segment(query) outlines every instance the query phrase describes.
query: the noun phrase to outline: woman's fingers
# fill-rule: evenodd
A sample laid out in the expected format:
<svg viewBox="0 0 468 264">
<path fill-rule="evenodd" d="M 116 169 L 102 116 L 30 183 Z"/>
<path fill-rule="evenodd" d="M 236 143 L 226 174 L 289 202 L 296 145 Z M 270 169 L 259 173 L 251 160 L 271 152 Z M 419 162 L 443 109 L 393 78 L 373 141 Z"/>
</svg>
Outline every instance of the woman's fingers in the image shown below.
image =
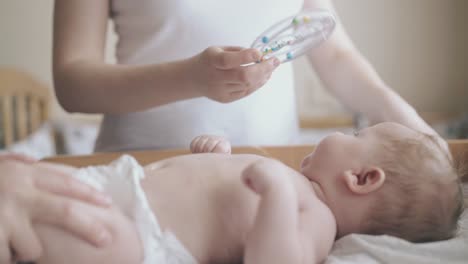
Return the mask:
<svg viewBox="0 0 468 264">
<path fill-rule="evenodd" d="M 5 154 L 0 154 L 0 161 L 5 160 L 14 160 L 26 163 L 33 163 L 37 162 L 37 159 L 25 155 L 13 153 L 7 153 Z"/>
<path fill-rule="evenodd" d="M 42 249 L 41 244 L 35 232 L 32 227 L 30 222 L 27 221 L 25 217 L 21 217 L 16 220 L 15 225 L 11 231 L 12 233 L 10 245 L 15 254 L 15 261 L 32 261 L 38 259 L 42 254 Z"/>
<path fill-rule="evenodd" d="M 238 67 L 245 64 L 255 63 L 261 59 L 261 52 L 253 48 L 240 50 L 240 51 L 235 50 L 233 51 L 227 50 L 220 47 L 211 47 L 206 50 L 206 54 L 213 66 L 219 69 L 230 69 Z"/>
<path fill-rule="evenodd" d="M 110 197 L 87 185 L 78 181 L 67 174 L 51 170 L 42 169 L 39 176 L 34 178 L 35 185 L 39 188 L 60 195 L 81 200 L 87 202 L 102 206 L 108 206 L 112 203 Z"/>
<path fill-rule="evenodd" d="M 264 85 L 268 80 L 274 70 L 281 62 L 275 57 L 260 62 L 262 54 L 259 50 L 251 48 L 231 47 L 209 47 L 201 53 L 190 60 L 190 75 L 194 82 L 193 86 L 198 95 L 204 96 L 218 102 L 225 103 L 229 103 L 240 99 L 249 95 Z"/>
<path fill-rule="evenodd" d="M 0 230 L 0 263 L 10 263 L 11 261 L 11 252 L 12 254 L 9 244 L 9 238 L 5 230 Z"/>
<path fill-rule="evenodd" d="M 272 73 L 275 68 L 279 65 L 279 60 L 276 58 L 271 58 L 267 60 L 253 65 L 226 70 L 222 70 L 220 75 L 222 79 L 229 83 L 237 84 L 241 84 L 247 86 L 254 85 L 258 83 L 263 80 Z"/>
<path fill-rule="evenodd" d="M 67 231 L 72 233 L 97 247 L 101 247 L 106 245 L 111 242 L 111 235 L 102 222 L 96 217 L 90 214 L 86 213 L 88 211 L 83 209 L 83 205 L 78 202 L 55 195 L 43 192 L 37 196 L 35 204 L 35 209 L 33 213 L 33 217 L 35 221 L 60 227 Z"/>
</svg>

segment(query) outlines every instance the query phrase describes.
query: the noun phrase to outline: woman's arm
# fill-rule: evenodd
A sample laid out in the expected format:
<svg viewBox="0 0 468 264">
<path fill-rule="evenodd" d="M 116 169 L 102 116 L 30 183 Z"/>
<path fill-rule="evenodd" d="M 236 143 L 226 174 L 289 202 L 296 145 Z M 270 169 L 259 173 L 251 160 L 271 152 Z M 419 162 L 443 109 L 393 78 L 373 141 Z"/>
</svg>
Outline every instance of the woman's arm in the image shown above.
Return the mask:
<svg viewBox="0 0 468 264">
<path fill-rule="evenodd" d="M 133 66 L 111 65 L 104 62 L 104 53 L 109 10 L 109 0 L 74 0 L 68 1 L 56 0 L 54 12 L 54 36 L 53 65 L 55 88 L 59 101 L 66 110 L 72 112 L 99 113 L 108 113 L 125 112 L 139 110 L 167 102 L 197 96 L 181 89 L 171 89 L 163 92 L 160 87 L 176 87 L 175 83 L 171 84 L 170 82 L 176 82 L 180 74 L 177 70 L 180 63 L 167 64 L 156 66 Z"/>
<path fill-rule="evenodd" d="M 242 66 L 259 60 L 261 55 L 257 50 L 232 47 L 223 48 L 212 47 L 191 58 L 179 61 L 152 65 L 112 65 L 104 63 L 104 52 L 109 9 L 109 0 L 56 0 L 54 12 L 53 69 L 56 94 L 60 103 L 67 111 L 91 113 L 122 113 L 139 111 L 180 100 L 204 96 L 220 102 L 230 102 L 249 95 L 264 84 L 278 64 L 277 60 L 273 59 L 246 67 Z"/>
<path fill-rule="evenodd" d="M 364 114 L 369 119 L 371 123 L 376 123 L 388 121 L 392 122 L 396 122 L 425 133 L 432 134 L 437 134 L 417 113 L 414 108 L 383 82 L 372 66 L 360 53 L 353 44 L 341 23 L 337 17 L 338 22 L 336 29 L 329 40 L 319 47 L 309 52 L 308 56 L 320 78 L 328 89 L 347 107 L 355 112 Z M 329 10 L 336 13 L 331 0 L 306 0 L 304 8 L 321 8 Z"/>
</svg>

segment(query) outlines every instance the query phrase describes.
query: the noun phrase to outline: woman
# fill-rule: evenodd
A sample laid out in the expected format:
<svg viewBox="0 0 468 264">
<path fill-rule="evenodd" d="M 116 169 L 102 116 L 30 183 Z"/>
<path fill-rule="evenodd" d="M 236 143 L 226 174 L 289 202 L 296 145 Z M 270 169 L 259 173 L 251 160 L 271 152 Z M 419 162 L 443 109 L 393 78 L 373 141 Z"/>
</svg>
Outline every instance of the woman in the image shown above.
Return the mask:
<svg viewBox="0 0 468 264">
<path fill-rule="evenodd" d="M 134 149 L 186 147 L 192 138 L 201 134 L 214 134 L 226 137 L 234 145 L 273 145 L 293 143 L 298 131 L 292 68 L 291 63 L 280 65 L 275 57 L 257 64 L 261 54 L 257 50 L 245 48 L 266 28 L 285 17 L 290 16 L 302 10 L 319 8 L 335 11 L 330 0 L 255 0 L 222 1 L 208 0 L 199 1 L 111 0 L 73 0 L 69 1 L 56 1 L 54 24 L 54 76 L 56 93 L 60 103 L 68 112 L 103 113 L 104 118 L 96 145 L 97 151 L 112 151 Z M 356 49 L 338 20 L 337 28 L 330 39 L 318 48 L 310 51 L 307 55 L 324 84 L 350 109 L 357 112 L 375 112 L 374 119 L 382 120 L 381 115 L 399 115 L 403 111 L 412 111 L 412 107 L 406 106 L 401 110 L 391 104 L 397 96 L 386 86 L 373 69 Z M 109 65 L 104 62 L 104 50 L 108 18 L 113 19 L 119 39 L 117 46 L 117 65 Z M 373 100 L 362 100 L 364 94 L 372 96 Z M 352 91 L 356 87 L 365 92 L 361 94 Z"/>
</svg>

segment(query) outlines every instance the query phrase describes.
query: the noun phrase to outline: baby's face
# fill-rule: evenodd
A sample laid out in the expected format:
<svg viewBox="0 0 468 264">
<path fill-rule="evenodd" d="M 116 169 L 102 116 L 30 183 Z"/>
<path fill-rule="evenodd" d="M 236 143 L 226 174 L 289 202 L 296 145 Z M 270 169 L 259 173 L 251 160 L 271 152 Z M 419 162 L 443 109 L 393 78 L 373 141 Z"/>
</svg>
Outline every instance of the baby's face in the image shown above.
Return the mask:
<svg viewBox="0 0 468 264">
<path fill-rule="evenodd" d="M 380 180 L 371 185 L 362 183 L 357 175 L 363 175 L 371 168 L 379 167 L 375 163 L 385 150 L 382 146 L 383 142 L 394 139 L 412 138 L 419 136 L 418 132 L 395 123 L 383 123 L 364 129 L 353 135 L 347 135 L 340 133 L 336 133 L 327 137 L 318 144 L 314 151 L 304 159 L 301 165 L 301 173 L 313 182 L 314 189 L 319 198 L 333 211 L 338 227 L 338 237 L 351 233 L 360 232 L 362 221 L 367 218 L 368 210 L 373 203 L 377 196 L 371 195 L 377 192 L 368 190 L 377 190 Z"/>
<path fill-rule="evenodd" d="M 306 177 L 320 185 L 326 192 L 327 186 L 331 187 L 337 183 L 337 178 L 345 171 L 354 170 L 358 170 L 365 165 L 374 165 L 372 163 L 375 159 L 383 150 L 380 146 L 383 141 L 393 138 L 410 138 L 418 136 L 417 132 L 404 126 L 394 123 L 380 123 L 380 124 L 364 129 L 353 135 L 346 135 L 342 133 L 335 133 L 322 140 L 311 154 L 304 158 L 301 165 L 301 171 Z"/>
</svg>

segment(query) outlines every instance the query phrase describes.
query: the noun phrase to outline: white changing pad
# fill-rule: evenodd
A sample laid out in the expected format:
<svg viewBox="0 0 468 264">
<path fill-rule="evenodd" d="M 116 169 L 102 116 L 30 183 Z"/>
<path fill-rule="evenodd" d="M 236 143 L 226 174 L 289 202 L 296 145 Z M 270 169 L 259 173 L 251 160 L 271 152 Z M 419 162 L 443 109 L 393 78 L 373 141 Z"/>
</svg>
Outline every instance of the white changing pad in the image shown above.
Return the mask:
<svg viewBox="0 0 468 264">
<path fill-rule="evenodd" d="M 463 215 L 461 225 L 460 234 L 456 237 L 450 240 L 437 242 L 414 244 L 398 238 L 388 236 L 350 235 L 342 238 L 336 242 L 330 255 L 325 262 L 327 264 L 357 264 L 392 263 L 419 264 L 433 264 L 437 263 L 452 264 L 468 264 L 468 208 Z"/>
</svg>

